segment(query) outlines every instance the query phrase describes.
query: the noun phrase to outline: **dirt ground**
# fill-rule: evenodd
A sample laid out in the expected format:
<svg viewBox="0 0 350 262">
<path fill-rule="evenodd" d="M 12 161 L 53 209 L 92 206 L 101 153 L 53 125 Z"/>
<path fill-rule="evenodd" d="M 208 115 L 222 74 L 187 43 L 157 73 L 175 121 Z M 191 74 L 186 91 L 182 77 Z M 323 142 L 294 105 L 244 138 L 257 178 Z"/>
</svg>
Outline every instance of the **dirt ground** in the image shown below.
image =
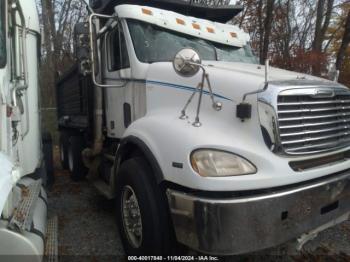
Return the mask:
<svg viewBox="0 0 350 262">
<path fill-rule="evenodd" d="M 82 181 L 78 183 L 72 181 L 69 176 L 68 172 L 62 170 L 58 163 L 58 155 L 56 148 L 55 161 L 56 159 L 55 185 L 49 193 L 49 213 L 54 213 L 58 215 L 59 227 L 58 237 L 59 241 L 59 251 L 60 261 L 85 261 L 89 262 L 120 261 L 126 261 L 123 248 L 120 240 L 114 212 L 114 202 L 105 200 L 87 181 Z M 220 258 L 220 261 L 230 262 L 233 261 L 294 261 L 298 262 L 305 261 L 350 261 L 350 220 L 320 233 L 318 237 L 307 244 L 302 252 L 296 252 L 291 249 L 291 243 L 275 248 L 256 253 L 243 256 Z M 190 251 L 191 255 L 196 253 Z"/>
</svg>

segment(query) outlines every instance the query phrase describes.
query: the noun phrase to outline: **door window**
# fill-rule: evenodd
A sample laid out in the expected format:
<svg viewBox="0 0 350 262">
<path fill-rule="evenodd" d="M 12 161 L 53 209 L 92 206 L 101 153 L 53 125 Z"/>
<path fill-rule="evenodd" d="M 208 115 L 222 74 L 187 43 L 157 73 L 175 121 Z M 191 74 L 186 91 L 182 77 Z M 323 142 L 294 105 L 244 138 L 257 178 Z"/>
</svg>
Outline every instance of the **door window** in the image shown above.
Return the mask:
<svg viewBox="0 0 350 262">
<path fill-rule="evenodd" d="M 116 26 L 109 34 L 107 38 L 108 48 L 108 70 L 111 71 L 116 71 L 122 69 L 129 68 L 130 64 L 127 51 L 126 43 L 123 31 L 121 30 L 121 26 Z"/>
</svg>

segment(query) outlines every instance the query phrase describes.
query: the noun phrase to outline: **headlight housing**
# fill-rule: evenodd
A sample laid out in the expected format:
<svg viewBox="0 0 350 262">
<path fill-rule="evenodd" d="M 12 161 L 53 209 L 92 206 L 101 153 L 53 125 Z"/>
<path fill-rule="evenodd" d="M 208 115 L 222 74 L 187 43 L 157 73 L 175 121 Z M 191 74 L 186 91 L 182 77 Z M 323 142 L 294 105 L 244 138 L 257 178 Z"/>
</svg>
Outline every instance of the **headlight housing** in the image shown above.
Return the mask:
<svg viewBox="0 0 350 262">
<path fill-rule="evenodd" d="M 191 163 L 192 167 L 200 176 L 207 177 L 221 177 L 236 176 L 254 174 L 258 171 L 255 166 L 243 157 L 230 153 L 222 151 L 210 149 L 201 149 L 194 151 L 191 155 Z"/>
</svg>

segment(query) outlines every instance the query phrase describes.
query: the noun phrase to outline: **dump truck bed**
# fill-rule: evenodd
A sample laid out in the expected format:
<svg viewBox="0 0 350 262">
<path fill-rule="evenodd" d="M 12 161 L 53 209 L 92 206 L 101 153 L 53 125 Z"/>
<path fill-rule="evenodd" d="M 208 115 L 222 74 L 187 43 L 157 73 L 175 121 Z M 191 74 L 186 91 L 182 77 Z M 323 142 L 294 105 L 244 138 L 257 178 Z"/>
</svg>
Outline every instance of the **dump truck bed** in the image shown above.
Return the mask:
<svg viewBox="0 0 350 262">
<path fill-rule="evenodd" d="M 56 83 L 57 111 L 59 128 L 67 128 L 84 130 L 88 130 L 93 121 L 93 98 L 92 100 L 93 92 L 93 85 L 90 76 L 84 76 L 79 73 L 78 65 L 74 65 L 71 69 L 66 72 Z"/>
</svg>

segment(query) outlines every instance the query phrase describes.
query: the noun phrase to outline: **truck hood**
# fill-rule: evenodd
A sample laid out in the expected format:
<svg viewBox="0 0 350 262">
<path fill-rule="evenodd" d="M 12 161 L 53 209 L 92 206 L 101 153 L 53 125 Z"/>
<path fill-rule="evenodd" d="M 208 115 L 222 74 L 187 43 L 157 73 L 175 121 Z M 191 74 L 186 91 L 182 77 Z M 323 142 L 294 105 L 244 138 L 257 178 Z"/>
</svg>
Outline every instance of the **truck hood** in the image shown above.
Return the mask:
<svg viewBox="0 0 350 262">
<path fill-rule="evenodd" d="M 218 70 L 223 70 L 229 72 L 233 72 L 247 76 L 253 76 L 261 79 L 259 81 L 265 81 L 265 65 L 252 64 L 244 63 L 239 63 L 216 61 L 208 61 L 202 63 Z M 269 81 L 275 81 L 292 80 L 303 79 L 321 81 L 327 81 L 327 80 L 309 75 L 281 69 L 270 66 L 268 75 Z"/>
<path fill-rule="evenodd" d="M 239 63 L 235 63 L 216 61 L 202 61 L 209 76 L 213 91 L 216 97 L 233 101 L 239 103 L 246 92 L 247 93 L 252 92 L 263 88 L 265 81 L 265 66 L 255 64 Z M 146 79 L 150 85 L 159 85 L 167 86 L 171 85 L 181 89 L 193 91 L 201 80 L 201 73 L 198 73 L 193 77 L 188 78 L 180 76 L 175 72 L 171 63 L 167 62 L 152 63 L 149 67 Z M 287 83 L 292 86 L 318 85 L 327 83 L 333 86 L 341 86 L 340 84 L 324 79 L 300 73 L 270 67 L 268 77 L 269 82 L 285 85 Z M 205 90 L 208 90 L 207 85 L 205 85 Z"/>
</svg>

